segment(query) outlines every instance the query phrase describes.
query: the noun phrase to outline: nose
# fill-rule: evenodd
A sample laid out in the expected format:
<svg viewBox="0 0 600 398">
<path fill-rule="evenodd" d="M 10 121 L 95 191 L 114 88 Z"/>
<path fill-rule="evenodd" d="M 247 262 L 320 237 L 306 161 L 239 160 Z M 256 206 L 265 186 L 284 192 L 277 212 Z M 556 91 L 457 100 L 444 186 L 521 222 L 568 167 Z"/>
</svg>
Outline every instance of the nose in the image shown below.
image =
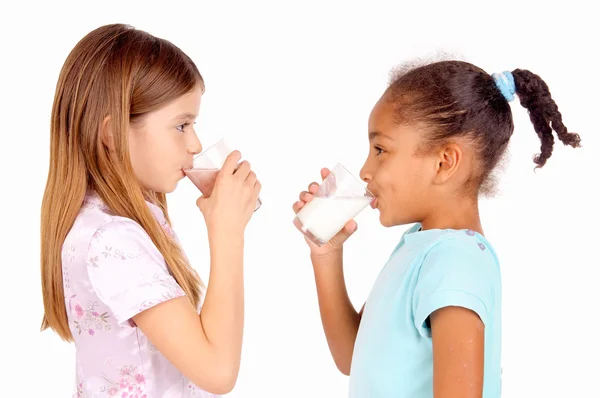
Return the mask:
<svg viewBox="0 0 600 398">
<path fill-rule="evenodd" d="M 189 154 L 194 155 L 201 153 L 203 147 L 196 133 L 195 132 L 192 134 L 190 134 L 191 137 L 188 143 L 187 148 Z"/>
<path fill-rule="evenodd" d="M 368 166 L 368 162 L 365 162 L 365 163 L 361 169 L 359 174 L 361 179 L 366 182 L 369 183 L 372 181 L 373 177 L 373 176 L 372 172 Z"/>
</svg>

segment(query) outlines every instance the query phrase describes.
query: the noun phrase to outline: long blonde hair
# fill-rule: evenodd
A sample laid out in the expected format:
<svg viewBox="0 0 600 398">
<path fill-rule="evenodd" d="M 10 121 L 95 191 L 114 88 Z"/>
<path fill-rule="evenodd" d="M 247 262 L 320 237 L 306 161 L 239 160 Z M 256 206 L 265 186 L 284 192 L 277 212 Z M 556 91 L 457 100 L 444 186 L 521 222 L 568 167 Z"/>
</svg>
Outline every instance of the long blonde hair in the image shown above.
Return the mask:
<svg viewBox="0 0 600 398">
<path fill-rule="evenodd" d="M 148 234 L 164 258 L 169 270 L 195 307 L 199 303 L 201 282 L 197 274 L 190 266 L 180 247 L 164 231 L 153 216 L 145 201 L 147 197 L 161 207 L 169 223 L 165 193 L 144 192 L 136 180 L 129 158 L 127 131 L 130 124 L 140 120 L 147 114 L 190 91 L 198 84 L 204 87 L 203 79 L 192 60 L 172 43 L 126 25 L 113 24 L 101 27 L 91 32 L 78 42 L 65 61 L 58 80 L 51 117 L 50 165 L 41 211 L 41 271 L 44 312 L 42 331 L 51 327 L 63 340 L 72 341 L 73 337 L 68 324 L 62 277 L 62 248 L 66 237 L 73 225 L 82 205 L 88 188 L 94 190 L 114 214 L 137 221 Z M 114 141 L 114 154 L 110 155 L 100 136 L 101 124 L 109 115 Z"/>
</svg>

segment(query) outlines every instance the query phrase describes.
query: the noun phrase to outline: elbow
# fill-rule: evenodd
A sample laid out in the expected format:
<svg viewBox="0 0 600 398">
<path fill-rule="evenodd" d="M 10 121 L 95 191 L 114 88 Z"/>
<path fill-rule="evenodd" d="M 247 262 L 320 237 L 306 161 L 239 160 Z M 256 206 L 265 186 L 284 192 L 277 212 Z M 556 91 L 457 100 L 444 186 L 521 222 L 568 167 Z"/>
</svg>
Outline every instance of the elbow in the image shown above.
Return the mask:
<svg viewBox="0 0 600 398">
<path fill-rule="evenodd" d="M 348 376 L 350 375 L 351 363 L 351 361 L 346 361 L 336 360 L 335 362 L 338 370 L 343 374 L 343 375 Z"/>
<path fill-rule="evenodd" d="M 219 395 L 224 395 L 228 394 L 232 391 L 235 386 L 236 382 L 235 378 L 233 381 L 227 380 L 220 381 L 215 383 L 212 388 L 206 389 L 206 391 L 212 394 Z"/>
<path fill-rule="evenodd" d="M 192 382 L 196 385 L 209 393 L 219 395 L 224 395 L 230 393 L 234 388 L 236 384 L 239 371 L 239 368 L 233 367 L 220 367 L 220 369 L 216 369 L 209 375 L 204 374 L 196 376 Z"/>
<path fill-rule="evenodd" d="M 212 394 L 223 395 L 230 393 L 234 388 L 236 384 L 238 375 L 238 370 L 231 370 L 226 372 L 225 372 L 219 377 L 218 381 L 218 385 L 214 393 Z"/>
</svg>

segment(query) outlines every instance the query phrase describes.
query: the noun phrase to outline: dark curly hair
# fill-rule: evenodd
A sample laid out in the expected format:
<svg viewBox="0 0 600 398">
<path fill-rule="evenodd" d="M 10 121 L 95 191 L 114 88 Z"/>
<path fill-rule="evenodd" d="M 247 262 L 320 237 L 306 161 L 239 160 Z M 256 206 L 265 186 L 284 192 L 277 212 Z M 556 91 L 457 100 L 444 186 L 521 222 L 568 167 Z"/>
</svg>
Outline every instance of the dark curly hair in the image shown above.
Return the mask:
<svg viewBox="0 0 600 398">
<path fill-rule="evenodd" d="M 495 189 L 489 177 L 503 157 L 514 129 L 510 105 L 496 85 L 493 77 L 480 68 L 469 63 L 461 61 L 440 61 L 420 66 L 411 65 L 396 72 L 385 94 L 394 104 L 396 121 L 400 124 L 415 124 L 424 126 L 427 133 L 423 138 L 422 151 L 430 151 L 458 136 L 469 138 L 479 154 L 479 166 L 467 183 L 479 193 L 488 194 Z M 523 69 L 515 69 L 512 73 L 517 94 L 522 106 L 527 109 L 535 130 L 541 141 L 541 151 L 533 158 L 537 168 L 542 167 L 552 153 L 554 142 L 553 129 L 564 144 L 574 147 L 580 147 L 580 138 L 578 134 L 568 132 L 557 106 L 551 96 L 548 86 L 538 75 Z"/>
</svg>

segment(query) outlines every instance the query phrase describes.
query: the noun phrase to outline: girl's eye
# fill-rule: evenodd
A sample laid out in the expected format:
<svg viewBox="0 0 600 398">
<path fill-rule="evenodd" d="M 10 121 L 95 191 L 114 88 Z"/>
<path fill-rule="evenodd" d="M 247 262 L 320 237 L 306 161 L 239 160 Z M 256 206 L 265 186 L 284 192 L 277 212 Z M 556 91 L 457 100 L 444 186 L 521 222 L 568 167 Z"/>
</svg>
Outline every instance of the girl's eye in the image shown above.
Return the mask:
<svg viewBox="0 0 600 398">
<path fill-rule="evenodd" d="M 374 148 L 376 152 L 377 157 L 378 156 L 384 152 L 384 150 L 379 147 L 375 146 Z"/>
<path fill-rule="evenodd" d="M 186 127 L 190 124 L 186 122 L 186 123 L 176 126 L 177 130 L 181 131 L 179 132 L 184 132 L 185 127 Z"/>
</svg>

